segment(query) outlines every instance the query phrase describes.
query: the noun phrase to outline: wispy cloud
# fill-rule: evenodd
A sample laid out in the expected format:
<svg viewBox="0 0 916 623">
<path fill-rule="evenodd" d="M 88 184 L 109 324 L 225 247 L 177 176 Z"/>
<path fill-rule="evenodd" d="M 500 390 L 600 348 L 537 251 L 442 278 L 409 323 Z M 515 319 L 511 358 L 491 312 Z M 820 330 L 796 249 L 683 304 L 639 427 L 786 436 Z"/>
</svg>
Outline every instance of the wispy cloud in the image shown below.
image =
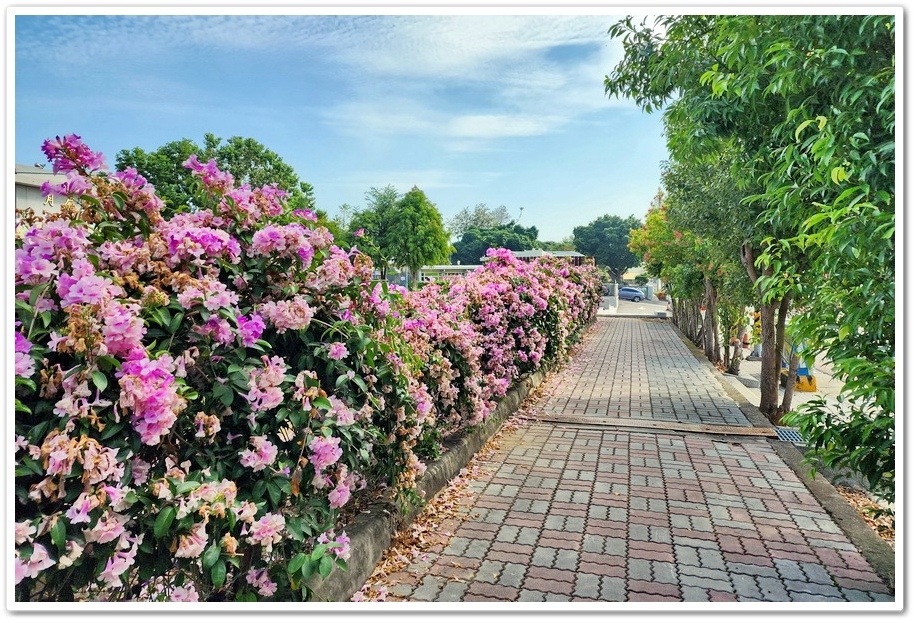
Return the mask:
<svg viewBox="0 0 916 623">
<path fill-rule="evenodd" d="M 347 96 L 326 115 L 326 121 L 343 133 L 370 141 L 400 135 L 423 136 L 449 150 L 492 149 L 499 140 L 551 133 L 580 116 L 620 104 L 604 96 L 602 78 L 621 54 L 606 34 L 614 16 L 556 15 L 365 15 L 361 16 L 285 15 L 136 16 L 44 17 L 39 26 L 56 35 L 49 38 L 25 37 L 15 48 L 20 60 L 48 70 L 89 75 L 102 63 L 124 72 L 125 86 L 142 85 L 147 67 L 158 59 L 177 59 L 205 70 L 222 53 L 281 52 L 304 71 L 319 66 L 344 85 Z M 456 85 L 488 94 L 471 109 L 448 99 L 443 91 Z M 129 59 L 142 59 L 143 67 L 131 66 Z M 26 29 L 34 18 L 20 16 Z"/>
</svg>

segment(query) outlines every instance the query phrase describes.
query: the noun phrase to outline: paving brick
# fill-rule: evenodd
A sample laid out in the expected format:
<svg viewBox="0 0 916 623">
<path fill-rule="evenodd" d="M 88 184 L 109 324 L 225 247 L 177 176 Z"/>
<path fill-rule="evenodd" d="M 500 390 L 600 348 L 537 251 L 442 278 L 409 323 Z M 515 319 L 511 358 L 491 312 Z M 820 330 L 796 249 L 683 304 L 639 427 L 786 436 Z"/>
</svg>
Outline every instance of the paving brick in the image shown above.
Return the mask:
<svg viewBox="0 0 916 623">
<path fill-rule="evenodd" d="M 518 597 L 520 592 L 518 588 L 494 584 L 478 582 L 474 582 L 467 587 L 466 594 L 468 597 L 467 601 L 474 600 L 472 598 L 477 596 L 489 598 L 501 601 L 515 601 Z"/>
<path fill-rule="evenodd" d="M 828 597 L 842 598 L 842 594 L 836 586 L 815 583 L 797 580 L 785 580 L 784 584 L 790 593 L 806 593 L 817 596 Z"/>
<path fill-rule="evenodd" d="M 496 583 L 505 566 L 503 562 L 488 560 L 483 560 L 474 577 L 477 582 Z"/>
<path fill-rule="evenodd" d="M 539 591 L 545 594 L 556 594 L 571 595 L 574 590 L 574 585 L 572 581 L 562 581 L 555 579 L 551 579 L 539 577 L 533 577 L 530 575 L 524 579 L 523 587 L 524 589 Z"/>
<path fill-rule="evenodd" d="M 465 583 L 453 581 L 448 581 L 442 588 L 437 598 L 437 601 L 448 602 L 454 602 L 461 601 L 466 592 L 468 587 Z"/>
<path fill-rule="evenodd" d="M 581 573 L 576 575 L 574 596 L 584 598 L 599 599 L 601 591 L 601 576 L 587 573 Z"/>
<path fill-rule="evenodd" d="M 661 596 L 665 596 L 678 598 L 681 594 L 681 590 L 677 585 L 665 584 L 656 582 L 630 579 L 627 583 L 627 587 L 630 594 L 634 593 L 642 593 Z"/>
</svg>

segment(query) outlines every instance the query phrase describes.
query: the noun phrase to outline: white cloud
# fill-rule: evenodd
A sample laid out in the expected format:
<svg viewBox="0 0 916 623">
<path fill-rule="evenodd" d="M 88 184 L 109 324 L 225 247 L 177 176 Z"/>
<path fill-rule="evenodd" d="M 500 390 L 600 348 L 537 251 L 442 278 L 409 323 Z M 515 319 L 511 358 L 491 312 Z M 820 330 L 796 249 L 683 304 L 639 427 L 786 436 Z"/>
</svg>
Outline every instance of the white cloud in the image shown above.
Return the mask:
<svg viewBox="0 0 916 623">
<path fill-rule="evenodd" d="M 608 15 L 367 15 L 360 16 L 282 15 L 139 16 L 47 17 L 47 27 L 57 35 L 50 40 L 17 43 L 17 52 L 25 59 L 53 59 L 60 71 L 89 71 L 101 60 L 126 69 L 125 81 L 143 80 L 130 75 L 130 58 L 150 59 L 181 56 L 204 72 L 220 54 L 247 50 L 272 51 L 292 64 L 319 64 L 333 72 L 340 102 L 324 116 L 340 132 L 370 141 L 406 135 L 424 137 L 450 150 L 493 150 L 493 141 L 552 133 L 581 115 L 622 104 L 604 96 L 603 78 L 620 56 L 619 45 L 610 41 L 606 30 L 616 17 Z M 470 102 L 450 100 L 441 92 L 457 86 L 487 95 Z M 561 46 L 577 46 L 577 51 L 558 58 L 551 53 Z"/>
</svg>

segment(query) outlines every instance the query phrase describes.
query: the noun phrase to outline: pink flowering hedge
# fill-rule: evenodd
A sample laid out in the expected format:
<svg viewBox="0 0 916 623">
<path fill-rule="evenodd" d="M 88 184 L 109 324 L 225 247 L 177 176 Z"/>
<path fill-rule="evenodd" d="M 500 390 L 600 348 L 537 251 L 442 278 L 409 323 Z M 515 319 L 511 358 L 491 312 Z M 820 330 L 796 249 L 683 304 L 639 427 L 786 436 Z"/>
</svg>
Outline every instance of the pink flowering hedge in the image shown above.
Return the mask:
<svg viewBox="0 0 916 623">
<path fill-rule="evenodd" d="M 560 361 L 577 334 L 593 319 L 600 295 L 595 271 L 547 259 L 524 265 L 502 250 L 470 277 L 410 292 L 373 281 L 371 261 L 357 250 L 341 250 L 309 211 L 289 211 L 277 187 L 236 187 L 231 176 L 192 157 L 186 162 L 199 184 L 195 210 L 165 218 L 155 190 L 134 171 L 104 173 L 103 159 L 72 135 L 42 145 L 56 172 L 67 172 L 67 182 L 43 190 L 73 200 L 43 220 L 24 215 L 17 226 L 15 261 L 16 292 L 15 587 L 17 600 L 308 600 L 307 578 L 346 566 L 350 545 L 342 518 L 360 499 L 416 499 L 414 484 L 442 440 L 486 419 L 496 401 L 522 374 Z"/>
</svg>

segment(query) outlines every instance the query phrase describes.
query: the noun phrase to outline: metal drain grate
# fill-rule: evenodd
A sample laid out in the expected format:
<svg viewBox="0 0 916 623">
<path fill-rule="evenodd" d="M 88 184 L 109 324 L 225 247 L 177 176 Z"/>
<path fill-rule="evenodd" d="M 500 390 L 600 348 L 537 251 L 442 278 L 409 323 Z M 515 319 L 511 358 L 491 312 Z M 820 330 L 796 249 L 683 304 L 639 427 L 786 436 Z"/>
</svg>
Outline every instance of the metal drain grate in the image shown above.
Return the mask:
<svg viewBox="0 0 916 623">
<path fill-rule="evenodd" d="M 797 445 L 805 445 L 804 440 L 796 429 L 781 427 L 776 427 L 777 435 L 780 440 L 792 442 Z"/>
</svg>

